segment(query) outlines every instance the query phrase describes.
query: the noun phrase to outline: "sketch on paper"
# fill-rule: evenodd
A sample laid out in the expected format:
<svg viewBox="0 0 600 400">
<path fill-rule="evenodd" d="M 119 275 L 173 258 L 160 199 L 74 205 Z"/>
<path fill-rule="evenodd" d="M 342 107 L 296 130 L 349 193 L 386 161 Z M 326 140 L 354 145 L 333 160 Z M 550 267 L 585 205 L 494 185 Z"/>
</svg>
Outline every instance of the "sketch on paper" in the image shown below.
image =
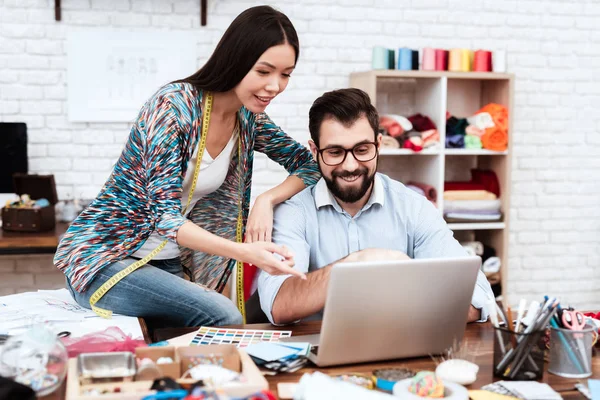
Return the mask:
<svg viewBox="0 0 600 400">
<path fill-rule="evenodd" d="M 68 112 L 69 120 L 78 122 L 97 121 L 116 122 L 133 120 L 146 100 L 158 89 L 169 82 L 189 76 L 196 70 L 196 39 L 194 33 L 182 32 L 119 32 L 108 30 L 73 30 L 68 33 L 67 44 L 68 67 L 67 72 L 68 96 Z"/>
</svg>

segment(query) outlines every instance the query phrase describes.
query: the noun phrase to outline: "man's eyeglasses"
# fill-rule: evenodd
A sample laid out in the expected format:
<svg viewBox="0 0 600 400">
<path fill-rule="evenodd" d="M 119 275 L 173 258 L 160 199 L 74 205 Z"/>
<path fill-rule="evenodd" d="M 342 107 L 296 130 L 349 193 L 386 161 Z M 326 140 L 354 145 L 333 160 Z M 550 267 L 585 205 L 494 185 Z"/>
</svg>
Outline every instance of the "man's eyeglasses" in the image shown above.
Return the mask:
<svg viewBox="0 0 600 400">
<path fill-rule="evenodd" d="M 349 152 L 351 152 L 356 160 L 360 162 L 367 162 L 373 160 L 377 154 L 377 146 L 375 142 L 367 142 L 365 143 L 361 143 L 350 149 L 346 149 L 341 147 L 331 147 L 323 149 L 318 149 L 318 153 L 321 157 L 324 163 L 329 166 L 336 166 L 342 164 L 345 160 Z"/>
</svg>

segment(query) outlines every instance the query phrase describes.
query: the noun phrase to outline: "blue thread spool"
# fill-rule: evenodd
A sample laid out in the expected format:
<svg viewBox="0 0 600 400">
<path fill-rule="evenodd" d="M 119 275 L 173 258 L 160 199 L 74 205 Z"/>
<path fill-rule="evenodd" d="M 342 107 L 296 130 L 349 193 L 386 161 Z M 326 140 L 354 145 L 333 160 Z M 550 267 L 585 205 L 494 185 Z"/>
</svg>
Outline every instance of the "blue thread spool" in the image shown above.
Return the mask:
<svg viewBox="0 0 600 400">
<path fill-rule="evenodd" d="M 400 48 L 398 51 L 398 70 L 412 70 L 413 68 L 413 53 L 412 49 L 406 48 Z"/>
<path fill-rule="evenodd" d="M 372 69 L 389 69 L 389 50 L 383 47 L 374 47 L 372 53 Z"/>
</svg>

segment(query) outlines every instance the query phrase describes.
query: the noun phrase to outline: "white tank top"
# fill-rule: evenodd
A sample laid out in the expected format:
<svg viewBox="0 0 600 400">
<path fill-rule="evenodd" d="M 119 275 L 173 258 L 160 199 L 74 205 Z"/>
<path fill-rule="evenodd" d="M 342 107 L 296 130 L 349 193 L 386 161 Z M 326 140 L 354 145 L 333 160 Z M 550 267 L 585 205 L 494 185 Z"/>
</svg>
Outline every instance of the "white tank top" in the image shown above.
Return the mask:
<svg viewBox="0 0 600 400">
<path fill-rule="evenodd" d="M 205 148 L 201 162 L 197 184 L 189 207 L 185 215 L 186 216 L 190 213 L 197 201 L 201 198 L 217 190 L 223 183 L 226 177 L 233 152 L 238 137 L 236 128 L 230 140 L 225 147 L 217 157 L 213 159 Z M 188 196 L 191 188 L 198 151 L 197 146 L 193 155 L 189 162 L 183 184 L 182 199 L 181 197 L 182 208 L 186 206 Z M 165 239 L 154 231 L 140 249 L 133 254 L 132 257 L 142 258 L 149 254 Z M 178 245 L 174 242 L 168 241 L 165 247 L 154 259 L 159 260 L 179 257 L 180 253 Z"/>
</svg>

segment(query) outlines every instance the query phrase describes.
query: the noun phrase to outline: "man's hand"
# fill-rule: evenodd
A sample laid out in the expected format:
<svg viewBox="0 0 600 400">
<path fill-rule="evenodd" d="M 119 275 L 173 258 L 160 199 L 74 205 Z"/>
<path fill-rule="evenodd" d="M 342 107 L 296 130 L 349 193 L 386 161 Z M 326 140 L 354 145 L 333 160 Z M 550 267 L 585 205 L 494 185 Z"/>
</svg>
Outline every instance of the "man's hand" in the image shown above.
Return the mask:
<svg viewBox="0 0 600 400">
<path fill-rule="evenodd" d="M 481 310 L 476 308 L 472 305 L 471 304 L 469 309 L 468 316 L 468 321 L 466 322 L 472 322 L 477 321 L 481 319 Z"/>
<path fill-rule="evenodd" d="M 369 248 L 352 253 L 342 260 L 345 262 L 351 262 L 374 261 L 380 261 L 403 260 L 407 260 L 411 258 L 404 253 L 396 250 L 388 249 L 373 248 Z"/>
</svg>

